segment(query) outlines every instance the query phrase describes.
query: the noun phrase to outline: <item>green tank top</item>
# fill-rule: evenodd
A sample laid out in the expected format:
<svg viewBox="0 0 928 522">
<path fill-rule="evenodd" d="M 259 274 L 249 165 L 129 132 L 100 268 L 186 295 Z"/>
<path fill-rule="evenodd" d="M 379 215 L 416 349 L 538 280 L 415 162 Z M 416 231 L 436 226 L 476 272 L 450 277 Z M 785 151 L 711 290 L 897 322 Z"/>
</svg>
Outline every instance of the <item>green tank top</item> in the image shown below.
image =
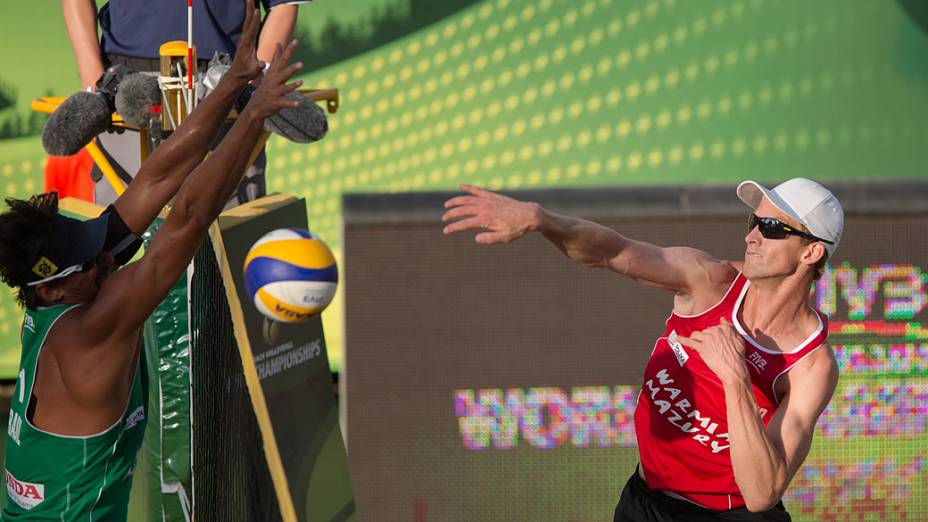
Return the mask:
<svg viewBox="0 0 928 522">
<path fill-rule="evenodd" d="M 63 521 L 99 521 L 126 520 L 128 503 L 136 457 L 144 436 L 146 418 L 147 378 L 140 359 L 126 409 L 121 418 L 105 431 L 91 436 L 62 436 L 42 431 L 31 424 L 26 415 L 32 391 L 39 354 L 48 332 L 60 317 L 77 306 L 73 305 L 26 311 L 22 331 L 22 357 L 10 413 L 6 443 L 5 470 L 7 505 L 0 515 L 0 521 L 36 520 Z"/>
</svg>

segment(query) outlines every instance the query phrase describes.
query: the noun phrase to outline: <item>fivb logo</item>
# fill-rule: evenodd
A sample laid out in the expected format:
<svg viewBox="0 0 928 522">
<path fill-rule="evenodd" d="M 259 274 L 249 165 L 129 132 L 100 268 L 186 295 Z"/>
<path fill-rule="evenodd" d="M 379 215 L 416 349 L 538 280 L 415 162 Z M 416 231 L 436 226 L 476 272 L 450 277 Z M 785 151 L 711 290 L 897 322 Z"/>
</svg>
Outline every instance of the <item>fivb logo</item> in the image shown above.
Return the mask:
<svg viewBox="0 0 928 522">
<path fill-rule="evenodd" d="M 749 353 L 745 361 L 750 364 L 758 373 L 762 373 L 765 369 L 767 362 L 758 352 L 754 351 Z"/>
<path fill-rule="evenodd" d="M 45 500 L 44 489 L 44 484 L 36 484 L 19 481 L 7 470 L 6 478 L 8 494 L 9 498 L 23 509 L 30 510 Z"/>
</svg>

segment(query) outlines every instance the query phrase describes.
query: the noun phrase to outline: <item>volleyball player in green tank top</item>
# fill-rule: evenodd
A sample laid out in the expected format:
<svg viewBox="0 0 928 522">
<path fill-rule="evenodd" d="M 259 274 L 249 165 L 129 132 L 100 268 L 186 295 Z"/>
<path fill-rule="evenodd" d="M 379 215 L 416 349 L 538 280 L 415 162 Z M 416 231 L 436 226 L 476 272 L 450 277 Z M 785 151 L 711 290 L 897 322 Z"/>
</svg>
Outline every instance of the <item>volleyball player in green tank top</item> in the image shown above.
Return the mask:
<svg viewBox="0 0 928 522">
<path fill-rule="evenodd" d="M 129 395 L 123 413 L 108 427 L 95 434 L 78 436 L 56 435 L 35 426 L 28 417 L 27 398 L 32 397 L 40 351 L 49 332 L 57 321 L 76 309 L 79 305 L 60 305 L 47 308 L 26 311 L 22 336 L 22 357 L 16 392 L 12 402 L 8 427 L 6 463 L 6 479 L 9 506 L 5 518 L 16 519 L 14 514 L 36 518 L 40 512 L 64 520 L 92 518 L 98 520 L 125 519 L 135 457 L 144 437 L 146 390 L 146 372 L 136 364 Z"/>
<path fill-rule="evenodd" d="M 302 64 L 288 65 L 297 45 L 279 46 L 266 73 L 221 145 L 203 162 L 215 134 L 245 85 L 260 74 L 263 65 L 254 57 L 259 22 L 252 0 L 248 0 L 247 17 L 232 66 L 218 87 L 148 159 L 124 194 L 98 218 L 82 222 L 59 215 L 57 197 L 50 193 L 25 200 L 6 200 L 11 209 L 0 215 L 0 278 L 18 290 L 18 299 L 26 308 L 22 332 L 22 357 L 7 430 L 5 465 L 7 505 L 0 515 L 0 520 L 125 520 L 135 459 L 144 434 L 146 387 L 140 353 L 141 325 L 182 275 L 212 223 L 236 189 L 262 129 L 265 118 L 297 103 L 285 98 L 300 82 L 286 83 Z M 176 193 L 172 210 L 141 260 L 115 270 L 135 249 L 119 250 L 142 234 Z"/>
</svg>

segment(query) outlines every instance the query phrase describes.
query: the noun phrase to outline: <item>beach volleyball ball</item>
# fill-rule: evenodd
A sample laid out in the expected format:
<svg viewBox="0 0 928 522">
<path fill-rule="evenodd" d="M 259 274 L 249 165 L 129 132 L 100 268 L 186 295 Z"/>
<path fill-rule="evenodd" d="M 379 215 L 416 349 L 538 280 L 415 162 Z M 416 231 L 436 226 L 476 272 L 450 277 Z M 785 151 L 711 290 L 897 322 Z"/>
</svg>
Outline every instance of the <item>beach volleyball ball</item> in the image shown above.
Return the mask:
<svg viewBox="0 0 928 522">
<path fill-rule="evenodd" d="M 261 313 L 273 320 L 289 323 L 302 322 L 320 313 L 329 305 L 336 291 L 338 278 L 337 267 L 334 257 L 327 245 L 316 236 L 305 230 L 297 228 L 283 228 L 269 232 L 256 241 L 247 254 L 244 264 L 244 276 L 246 289 L 254 304 Z"/>
</svg>

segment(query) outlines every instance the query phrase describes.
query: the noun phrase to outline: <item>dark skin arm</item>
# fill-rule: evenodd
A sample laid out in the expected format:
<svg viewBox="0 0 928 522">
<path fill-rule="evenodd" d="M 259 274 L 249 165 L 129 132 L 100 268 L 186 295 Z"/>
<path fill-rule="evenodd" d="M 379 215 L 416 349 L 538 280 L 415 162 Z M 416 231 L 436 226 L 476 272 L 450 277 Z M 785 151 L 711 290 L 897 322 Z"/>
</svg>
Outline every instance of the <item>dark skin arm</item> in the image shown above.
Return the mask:
<svg viewBox="0 0 928 522">
<path fill-rule="evenodd" d="M 133 181 L 114 204 L 116 209 L 127 225 L 137 236 L 143 234 L 164 207 L 177 192 L 184 181 L 194 168 L 202 162 L 236 99 L 246 84 L 259 74 L 260 63 L 255 60 L 257 36 L 260 28 L 260 17 L 254 14 L 253 1 L 250 0 L 246 9 L 246 19 L 231 68 L 214 91 L 202 102 L 168 139 L 163 142 L 142 165 Z"/>
<path fill-rule="evenodd" d="M 121 414 L 134 375 L 141 326 L 185 271 L 212 223 L 236 189 L 245 170 L 252 150 L 262 133 L 263 120 L 283 108 L 297 105 L 285 96 L 299 86 L 301 82 L 286 83 L 302 64 L 287 65 L 297 46 L 293 41 L 286 49 L 279 49 L 271 66 L 251 100 L 221 144 L 183 183 L 171 212 L 142 259 L 125 267 L 104 279 L 94 299 L 62 317 L 55 326 L 46 344 L 54 356 L 42 361 L 50 375 L 47 397 L 49 403 L 66 399 L 75 412 L 92 412 L 96 420 L 82 419 L 77 413 L 67 414 L 73 421 L 67 428 L 73 435 L 75 430 L 91 433 L 105 427 Z M 37 425 L 53 423 L 62 416 L 49 411 L 42 415 L 42 400 L 36 412 Z M 82 276 L 95 277 L 100 266 Z M 258 70 L 259 65 L 253 54 L 253 70 Z"/>
</svg>

